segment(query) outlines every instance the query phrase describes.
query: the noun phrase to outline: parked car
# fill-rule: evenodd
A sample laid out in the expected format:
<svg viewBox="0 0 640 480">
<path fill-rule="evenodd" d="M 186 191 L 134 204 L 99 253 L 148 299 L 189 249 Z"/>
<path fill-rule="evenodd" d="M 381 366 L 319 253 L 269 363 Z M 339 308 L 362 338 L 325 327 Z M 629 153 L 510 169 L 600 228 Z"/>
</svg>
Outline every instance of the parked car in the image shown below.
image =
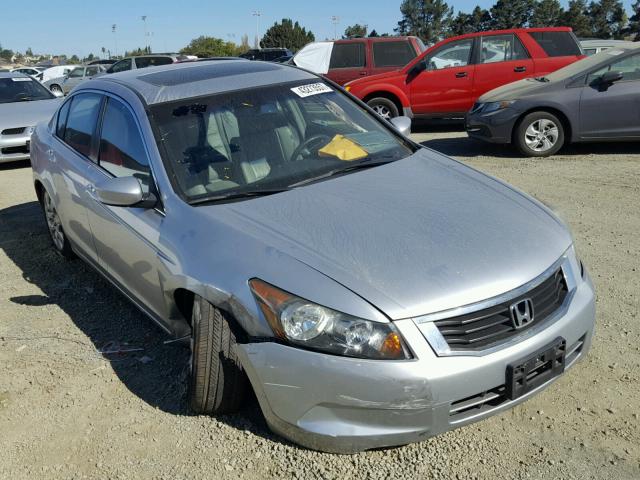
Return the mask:
<svg viewBox="0 0 640 480">
<path fill-rule="evenodd" d="M 146 55 L 131 57 L 126 57 L 110 66 L 106 71 L 107 74 L 116 73 L 135 69 L 139 69 L 154 66 L 166 65 L 179 62 L 187 59 L 187 56 L 175 54 L 155 54 L 151 55 Z"/>
<path fill-rule="evenodd" d="M 433 46 L 401 70 L 354 81 L 346 85 L 347 90 L 364 101 L 383 117 L 390 118 L 402 115 L 413 117 L 432 118 L 437 117 L 462 118 L 480 96 L 490 90 L 523 78 L 545 75 L 584 57 L 580 45 L 570 28 L 533 28 L 482 32 L 449 38 Z"/>
<path fill-rule="evenodd" d="M 252 49 L 243 54 L 240 55 L 240 57 L 250 60 L 269 61 L 274 61 L 279 58 L 283 56 L 292 56 L 293 54 L 289 49 L 285 48 L 264 48 L 260 49 Z"/>
<path fill-rule="evenodd" d="M 397 70 L 405 66 L 427 49 L 418 37 L 408 37 L 385 37 L 361 38 L 324 42 L 315 42 L 307 45 L 293 57 L 293 64 L 324 76 L 341 85 L 360 78 Z"/>
<path fill-rule="evenodd" d="M 41 67 L 19 67 L 21 68 L 16 68 L 11 70 L 11 72 L 16 72 L 25 74 L 35 78 L 42 74 L 43 73 L 45 69 Z"/>
<path fill-rule="evenodd" d="M 398 118 L 389 123 L 317 75 L 296 68 L 262 62 L 219 61 L 159 67 L 148 73 L 125 72 L 84 82 L 72 92 L 50 123 L 40 123 L 34 134 L 32 164 L 36 192 L 44 210 L 55 249 L 66 258 L 76 254 L 97 269 L 168 333 L 191 344 L 188 403 L 196 413 L 219 414 L 237 411 L 251 385 L 271 429 L 306 447 L 344 453 L 414 442 L 505 410 L 541 391 L 585 355 L 591 342 L 595 318 L 593 285 L 576 254 L 568 227 L 544 205 L 495 179 L 408 140 L 410 119 Z"/>
<path fill-rule="evenodd" d="M 38 78 L 42 84 L 52 79 L 66 76 L 69 73 L 80 65 L 59 65 L 61 66 L 56 66 L 45 69 L 42 73 L 42 78 Z"/>
<path fill-rule="evenodd" d="M 87 63 L 87 65 L 112 65 L 114 64 L 118 61 L 114 59 L 97 59 Z"/>
<path fill-rule="evenodd" d="M 594 55 L 603 51 L 613 48 L 623 48 L 633 46 L 634 42 L 628 41 L 619 40 L 599 39 L 586 39 L 580 41 L 580 42 L 585 54 L 588 56 Z"/>
<path fill-rule="evenodd" d="M 30 138 L 37 122 L 45 122 L 49 120 L 61 102 L 37 81 L 31 77 L 18 72 L 0 72 L 0 163 L 29 159 L 30 153 Z"/>
<path fill-rule="evenodd" d="M 467 117 L 467 132 L 471 137 L 495 143 L 512 143 L 525 156 L 551 156 L 569 142 L 610 141 L 638 141 L 640 137 L 640 118 L 637 107 L 640 96 L 640 44 L 634 44 L 630 47 L 610 49 L 575 63 L 546 76 L 520 81 L 492 91 L 481 97 Z"/>
<path fill-rule="evenodd" d="M 49 80 L 43 83 L 43 85 L 55 93 L 59 93 L 66 95 L 81 82 L 88 80 L 105 73 L 108 68 L 104 65 L 99 64 L 95 65 L 79 66 L 70 71 L 67 75 Z"/>
<path fill-rule="evenodd" d="M 288 63 L 293 57 L 292 53 L 291 55 L 284 55 L 273 60 L 274 63 Z"/>
</svg>

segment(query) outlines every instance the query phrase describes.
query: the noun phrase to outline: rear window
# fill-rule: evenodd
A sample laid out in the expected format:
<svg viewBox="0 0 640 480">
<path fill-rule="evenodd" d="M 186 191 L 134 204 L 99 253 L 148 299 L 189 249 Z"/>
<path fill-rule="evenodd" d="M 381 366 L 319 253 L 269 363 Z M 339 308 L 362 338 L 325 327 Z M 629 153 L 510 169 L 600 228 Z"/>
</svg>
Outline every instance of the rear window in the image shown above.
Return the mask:
<svg viewBox="0 0 640 480">
<path fill-rule="evenodd" d="M 406 41 L 386 41 L 382 42 L 373 42 L 373 51 L 374 63 L 376 67 L 401 67 L 405 65 L 415 58 L 416 54 L 412 46 Z"/>
<path fill-rule="evenodd" d="M 574 35 L 570 32 L 529 32 L 529 34 L 542 48 L 548 56 L 553 57 L 583 55 L 581 49 Z"/>
<path fill-rule="evenodd" d="M 338 43 L 334 44 L 330 62 L 330 69 L 343 68 L 356 68 L 365 66 L 365 48 L 363 42 L 359 42 L 355 43 Z"/>
<path fill-rule="evenodd" d="M 173 59 L 170 57 L 139 57 L 135 59 L 136 67 L 139 69 L 148 67 L 153 66 L 165 65 L 173 63 Z"/>
</svg>

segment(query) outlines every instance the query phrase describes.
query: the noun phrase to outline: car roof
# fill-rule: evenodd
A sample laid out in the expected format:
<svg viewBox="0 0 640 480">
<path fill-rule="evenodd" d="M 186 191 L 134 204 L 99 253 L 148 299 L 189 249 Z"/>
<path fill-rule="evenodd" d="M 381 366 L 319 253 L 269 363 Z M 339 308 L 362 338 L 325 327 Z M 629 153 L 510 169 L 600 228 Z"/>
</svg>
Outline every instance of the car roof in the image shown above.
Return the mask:
<svg viewBox="0 0 640 480">
<path fill-rule="evenodd" d="M 15 71 L 13 72 L 8 71 L 6 72 L 0 72 L 0 78 L 32 78 L 27 75 L 23 73 Z"/>
<path fill-rule="evenodd" d="M 583 47 L 584 46 L 618 46 L 622 47 L 631 46 L 635 45 L 636 42 L 622 40 L 600 39 L 589 39 L 587 40 L 579 40 Z"/>
<path fill-rule="evenodd" d="M 222 60 L 211 62 L 189 62 L 131 70 L 102 76 L 81 84 L 77 89 L 81 90 L 94 88 L 107 89 L 110 82 L 122 85 L 137 93 L 148 105 L 175 101 L 187 98 L 218 94 L 241 89 L 254 88 L 288 82 L 319 79 L 316 75 L 297 68 L 275 63 L 255 61 L 249 62 L 230 60 Z"/>
</svg>

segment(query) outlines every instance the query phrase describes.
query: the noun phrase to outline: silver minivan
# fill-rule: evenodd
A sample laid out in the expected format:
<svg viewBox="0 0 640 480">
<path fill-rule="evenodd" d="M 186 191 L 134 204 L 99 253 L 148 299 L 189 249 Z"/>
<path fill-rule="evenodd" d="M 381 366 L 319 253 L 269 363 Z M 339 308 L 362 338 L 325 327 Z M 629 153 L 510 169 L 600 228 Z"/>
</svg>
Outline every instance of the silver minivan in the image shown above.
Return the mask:
<svg viewBox="0 0 640 480">
<path fill-rule="evenodd" d="M 221 61 L 183 64 L 102 76 L 77 86 L 48 124 L 39 124 L 31 140 L 34 183 L 56 250 L 65 257 L 79 256 L 109 280 L 167 333 L 190 344 L 189 404 L 195 413 L 216 414 L 236 412 L 252 387 L 270 428 L 289 439 L 313 449 L 344 453 L 415 442 L 503 411 L 539 393 L 585 355 L 591 343 L 595 318 L 593 285 L 575 250 L 569 228 L 546 206 L 510 186 L 409 140 L 410 119 L 400 117 L 388 123 L 335 84 L 300 69 L 262 62 Z"/>
</svg>

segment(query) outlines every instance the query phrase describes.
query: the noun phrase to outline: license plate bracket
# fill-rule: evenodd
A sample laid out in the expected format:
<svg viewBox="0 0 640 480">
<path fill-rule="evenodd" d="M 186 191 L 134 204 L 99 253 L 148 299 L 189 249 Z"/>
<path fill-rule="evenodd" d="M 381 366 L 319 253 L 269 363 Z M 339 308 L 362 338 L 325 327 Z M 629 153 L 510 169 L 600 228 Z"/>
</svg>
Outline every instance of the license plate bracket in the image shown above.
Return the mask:
<svg viewBox="0 0 640 480">
<path fill-rule="evenodd" d="M 509 399 L 514 400 L 530 392 L 551 379 L 563 373 L 565 368 L 566 344 L 566 340 L 559 337 L 550 344 L 546 346 L 522 360 L 508 365 L 506 371 L 506 394 Z"/>
</svg>

